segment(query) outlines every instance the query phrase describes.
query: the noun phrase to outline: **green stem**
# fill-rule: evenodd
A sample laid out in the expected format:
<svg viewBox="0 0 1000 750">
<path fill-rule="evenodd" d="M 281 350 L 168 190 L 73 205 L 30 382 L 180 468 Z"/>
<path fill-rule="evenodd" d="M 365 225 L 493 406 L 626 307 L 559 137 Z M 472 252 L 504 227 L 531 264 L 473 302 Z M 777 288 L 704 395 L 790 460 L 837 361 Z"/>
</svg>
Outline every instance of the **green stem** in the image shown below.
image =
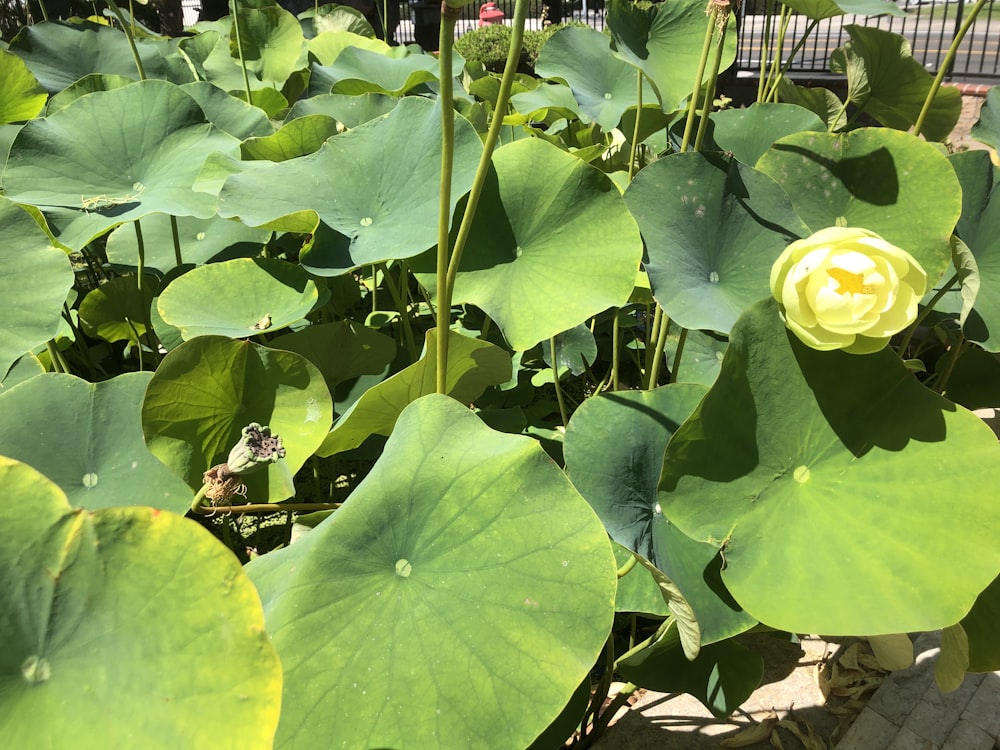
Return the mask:
<svg viewBox="0 0 1000 750">
<path fill-rule="evenodd" d="M 763 101 L 776 97 L 778 87 L 782 79 L 787 72 L 798 53 L 800 52 L 808 38 L 818 25 L 819 20 L 812 20 L 791 51 L 787 59 L 783 61 L 772 86 Z"/>
<path fill-rule="evenodd" d="M 631 183 L 636 170 L 636 163 L 638 152 L 638 141 L 643 103 L 643 75 L 642 71 L 637 69 L 637 94 L 636 117 L 633 133 L 629 159 L 628 172 L 628 182 Z"/>
<path fill-rule="evenodd" d="M 146 75 L 134 39 L 133 35 L 125 21 L 120 9 L 114 0 L 108 0 L 108 4 L 114 14 L 118 20 L 127 39 L 139 76 L 140 80 L 146 80 Z"/>
<path fill-rule="evenodd" d="M 239 19 L 237 9 L 237 0 L 230 0 L 231 11 L 232 15 L 232 25 L 235 33 L 238 52 L 248 104 L 253 105 L 253 100 L 246 63 L 244 57 L 244 53 L 241 38 Z"/>
<path fill-rule="evenodd" d="M 192 505 L 192 511 L 202 515 L 229 514 L 233 515 L 240 514 L 287 512 L 308 512 L 326 510 L 334 510 L 340 507 L 343 503 L 291 503 L 271 504 L 249 504 L 234 506 L 216 506 Z"/>
<path fill-rule="evenodd" d="M 170 223 L 175 255 L 175 261 L 178 268 L 183 265 L 182 253 L 181 251 L 178 226 L 176 217 L 170 214 Z"/>
<path fill-rule="evenodd" d="M 613 391 L 618 391 L 620 387 L 620 350 L 621 344 L 620 325 L 619 320 L 620 310 L 616 308 L 614 311 L 612 334 L 612 363 L 611 382 Z"/>
<path fill-rule="evenodd" d="M 694 145 L 694 151 L 701 151 L 709 122 L 709 113 L 713 105 L 722 56 L 725 48 L 725 36 L 730 14 L 726 12 L 722 22 L 718 25 L 719 35 L 712 63 L 712 70 L 706 90 L 705 100 Z"/>
<path fill-rule="evenodd" d="M 679 366 L 687 337 L 688 329 L 682 327 L 679 335 L 678 344 L 675 353 L 671 369 L 671 382 L 677 382 L 677 374 L 679 370 Z"/>
<path fill-rule="evenodd" d="M 206 496 L 209 486 L 210 485 L 204 484 L 195 495 L 190 508 L 191 511 L 197 513 L 208 513 L 211 509 L 202 511 L 202 503 Z"/>
<path fill-rule="evenodd" d="M 511 30 L 511 41 L 493 116 L 484 142 L 483 149 L 453 248 L 449 259 L 447 248 L 450 204 L 442 199 L 439 216 L 439 232 L 437 290 L 437 319 L 439 328 L 446 322 L 445 331 L 450 325 L 450 312 L 454 286 L 464 249 L 471 231 L 472 223 L 491 167 L 492 155 L 497 143 L 503 123 L 503 113 L 507 108 L 520 57 L 524 34 L 524 28 L 528 7 L 528 0 L 516 0 Z M 454 38 L 454 17 L 447 25 L 445 21 L 450 12 L 456 17 L 460 11 L 443 3 L 442 10 L 441 51 L 441 86 L 439 98 L 448 102 L 452 127 L 454 114 L 450 106 L 450 99 L 445 100 L 445 79 L 449 81 L 447 90 L 451 91 L 451 48 Z M 438 389 L 443 388 L 444 373 L 447 363 L 447 336 L 437 336 Z M 448 51 L 448 67 L 445 68 L 445 47 Z M 442 186 L 447 177 L 442 172 Z M 447 176 L 450 192 L 450 170 Z M 444 152 L 451 152 L 450 143 Z M 443 152 L 442 165 L 446 161 Z M 442 264 L 446 267 L 442 274 Z"/>
<path fill-rule="evenodd" d="M 772 50 L 772 57 L 764 89 L 766 95 L 763 101 L 767 102 L 773 93 L 773 86 L 776 86 L 776 81 L 778 73 L 782 66 L 781 60 L 785 38 L 786 38 L 788 25 L 792 17 L 792 10 L 786 6 L 782 6 L 779 16 L 779 23 L 778 36 L 775 47 Z"/>
<path fill-rule="evenodd" d="M 963 23 L 955 36 L 933 82 L 914 127 L 914 134 L 919 136 L 922 132 L 923 125 L 944 78 L 948 74 L 961 43 L 982 9 L 986 4 L 987 0 L 978 0 Z"/>
<path fill-rule="evenodd" d="M 137 288 L 139 303 L 143 311 L 143 322 L 150 347 L 154 353 L 154 361 L 156 358 L 155 353 L 157 349 L 155 333 L 152 324 L 150 310 L 145 301 L 144 291 L 144 270 L 145 266 L 144 257 L 144 242 L 139 219 L 135 219 L 133 224 L 136 235 L 138 252 L 137 269 Z M 137 340 L 136 345 L 141 349 L 141 341 Z"/>
<path fill-rule="evenodd" d="M 766 0 L 764 13 L 765 23 L 761 40 L 761 49 L 760 70 L 758 78 L 757 102 L 762 103 L 766 101 L 764 94 L 766 87 L 766 78 L 768 63 L 769 41 L 771 34 L 771 27 L 773 15 L 774 0 Z"/>
<path fill-rule="evenodd" d="M 718 9 L 713 5 L 708 17 L 707 27 L 696 74 L 693 90 L 688 107 L 687 117 L 680 150 L 682 153 L 686 151 L 694 131 L 694 122 L 699 98 L 701 93 L 702 83 L 710 52 L 712 39 L 715 31 Z"/>
<path fill-rule="evenodd" d="M 557 340 L 555 336 L 550 337 L 550 346 L 551 368 L 553 375 L 553 381 L 562 422 L 564 428 L 568 423 L 567 411 L 559 377 Z"/>
<path fill-rule="evenodd" d="M 914 321 L 908 328 L 906 333 L 898 349 L 901 356 L 904 356 L 907 349 L 915 332 L 920 325 L 933 310 L 938 301 L 958 282 L 959 276 L 957 272 L 938 290 L 930 300 L 927 305 L 923 307 Z"/>
<path fill-rule="evenodd" d="M 664 351 L 670 323 L 669 319 L 664 315 L 657 335 L 656 344 L 653 361 L 651 366 L 648 387 L 649 390 L 655 389 L 658 384 L 660 368 L 664 358 Z"/>
<path fill-rule="evenodd" d="M 65 365 L 65 361 L 54 340 L 51 339 L 46 342 L 46 349 L 50 357 L 50 361 L 54 372 L 59 373 L 67 373 L 68 369 Z"/>
<path fill-rule="evenodd" d="M 649 375 L 653 364 L 655 353 L 655 344 L 658 338 L 661 323 L 664 316 L 662 309 L 658 304 L 654 303 L 655 307 L 655 311 L 652 317 L 652 323 L 648 328 L 644 349 L 643 378 L 643 389 L 648 390 L 650 386 Z M 647 311 L 646 320 L 649 320 L 648 306 Z"/>
<path fill-rule="evenodd" d="M 957 362 L 964 350 L 968 348 L 969 344 L 967 340 L 962 337 L 953 348 L 952 356 L 950 357 L 945 369 L 937 383 L 935 385 L 935 389 L 939 394 L 944 395 L 947 384 L 951 376 Z"/>
<path fill-rule="evenodd" d="M 617 578 L 620 579 L 629 573 L 636 565 L 639 559 L 633 554 L 630 558 L 617 572 Z"/>
<path fill-rule="evenodd" d="M 397 288 L 391 273 L 387 265 L 382 263 L 383 275 L 386 284 L 393 299 L 400 316 L 404 335 L 411 362 L 416 362 L 419 357 L 419 351 L 416 346 L 410 320 L 409 311 L 403 299 L 400 289 Z M 403 282 L 401 279 L 401 286 Z"/>
<path fill-rule="evenodd" d="M 597 718 L 593 723 L 589 737 L 595 739 L 599 738 L 604 732 L 613 718 L 617 713 L 628 701 L 639 687 L 633 683 L 629 682 L 623 684 L 620 688 L 618 693 L 608 706 Z"/>
<path fill-rule="evenodd" d="M 452 66 L 455 25 L 460 10 L 448 5 L 446 0 L 442 4 L 442 15 L 439 40 L 439 94 L 438 99 L 441 109 L 441 127 L 442 151 L 439 196 L 437 255 L 436 262 L 436 279 L 438 291 L 436 366 L 436 393 L 447 394 L 447 372 L 449 333 L 451 322 L 451 293 L 447 278 L 449 260 L 452 177 L 454 158 L 454 83 L 452 75 Z"/>
</svg>

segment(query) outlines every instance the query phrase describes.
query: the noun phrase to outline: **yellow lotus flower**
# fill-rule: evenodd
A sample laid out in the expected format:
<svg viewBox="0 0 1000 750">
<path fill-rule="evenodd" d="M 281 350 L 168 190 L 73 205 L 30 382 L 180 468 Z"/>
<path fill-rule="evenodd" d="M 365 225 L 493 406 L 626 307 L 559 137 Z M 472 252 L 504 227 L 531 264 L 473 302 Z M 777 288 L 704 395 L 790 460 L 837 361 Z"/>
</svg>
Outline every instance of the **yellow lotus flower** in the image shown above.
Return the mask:
<svg viewBox="0 0 1000 750">
<path fill-rule="evenodd" d="M 772 294 L 782 306 L 785 323 L 803 343 L 817 350 L 843 349 L 851 353 L 862 354 L 878 351 L 886 345 L 892 335 L 902 330 L 915 320 L 919 301 L 926 292 L 927 274 L 912 256 L 868 230 L 849 227 L 830 227 L 789 245 L 772 266 L 770 284 Z"/>
</svg>

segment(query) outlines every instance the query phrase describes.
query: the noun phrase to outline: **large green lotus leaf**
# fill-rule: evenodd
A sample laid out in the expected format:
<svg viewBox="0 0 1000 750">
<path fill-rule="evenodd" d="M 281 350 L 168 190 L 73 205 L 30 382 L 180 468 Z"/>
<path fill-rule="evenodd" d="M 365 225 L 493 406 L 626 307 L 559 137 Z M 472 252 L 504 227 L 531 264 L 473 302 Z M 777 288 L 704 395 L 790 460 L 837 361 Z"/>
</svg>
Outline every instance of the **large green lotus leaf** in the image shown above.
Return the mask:
<svg viewBox="0 0 1000 750">
<path fill-rule="evenodd" d="M 638 229 L 615 186 L 607 176 L 557 147 L 534 138 L 509 144 L 494 152 L 495 173 L 484 191 L 455 283 L 454 301 L 476 304 L 496 321 L 514 350 L 527 350 L 539 342 L 573 327 L 605 309 L 626 303 L 633 289 L 642 248 Z M 428 287 L 434 280 L 423 276 Z"/>
<path fill-rule="evenodd" d="M 243 64 L 262 81 L 282 85 L 294 71 L 305 66 L 305 41 L 299 21 L 288 11 L 276 5 L 261 8 L 239 7 L 234 18 L 239 25 L 239 34 L 230 33 L 230 55 L 235 58 L 240 58 L 241 46 Z"/>
<path fill-rule="evenodd" d="M 69 260 L 63 251 L 55 248 L 33 218 L 23 209 L 6 198 L 0 197 L 0 224 L 3 228 L 3 240 L 0 245 L 0 316 L 4 333 L 0 336 L 0 373 L 6 373 L 15 360 L 56 336 L 62 307 L 74 282 L 74 277 Z"/>
<path fill-rule="evenodd" d="M 16 360 L 0 381 L 0 395 L 14 386 L 31 378 L 44 373 L 45 369 L 38 357 L 32 354 L 26 354 Z"/>
<path fill-rule="evenodd" d="M 995 149 L 1000 148 L 1000 89 L 991 88 L 988 92 L 981 108 L 979 118 L 971 130 L 971 135 L 981 142 Z"/>
<path fill-rule="evenodd" d="M 274 133 L 274 127 L 263 110 L 231 95 L 214 85 L 204 81 L 193 82 L 180 87 L 198 103 L 204 112 L 207 119 L 219 129 L 241 140 L 251 137 L 262 137 Z"/>
<path fill-rule="evenodd" d="M 193 499 L 192 491 L 152 455 L 144 442 L 140 424 L 140 404 L 151 373 L 127 373 L 94 385 L 69 374 L 48 373 L 28 380 L 4 393 L 0 410 L 0 453 L 31 465 L 61 487 L 72 505 L 92 509 L 115 506 L 146 505 L 183 514 Z"/>
<path fill-rule="evenodd" d="M 535 73 L 545 78 L 557 78 L 567 81 L 582 111 L 606 131 L 610 131 L 617 126 L 625 110 L 636 105 L 638 69 L 610 54 L 610 38 L 595 29 L 566 27 L 553 34 L 544 45 L 535 66 Z M 656 96 L 644 77 L 644 100 L 651 101 Z"/>
<path fill-rule="evenodd" d="M 347 31 L 364 37 L 375 38 L 375 33 L 371 26 L 360 11 L 352 7 L 333 4 L 328 4 L 315 8 L 309 8 L 298 15 L 304 34 L 310 41 L 326 33 L 340 31 Z"/>
<path fill-rule="evenodd" d="M 157 304 L 160 315 L 168 323 L 180 329 L 186 341 L 199 336 L 216 335 L 237 338 L 251 337 L 263 331 L 278 331 L 305 317 L 320 301 L 319 291 L 315 283 L 301 267 L 282 260 L 270 258 L 240 258 L 204 265 L 191 270 L 173 280 L 163 291 Z"/>
<path fill-rule="evenodd" d="M 671 580 L 693 609 L 701 630 L 701 643 L 713 643 L 749 628 L 756 622 L 731 604 L 731 599 L 718 583 L 718 548 L 689 538 L 672 525 L 662 512 L 657 497 L 657 487 L 663 466 L 664 451 L 672 434 L 694 410 L 706 392 L 706 387 L 690 384 L 676 384 L 652 390 L 611 393 L 586 400 L 574 414 L 568 425 L 563 448 L 567 473 L 576 487 L 594 508 L 614 541 L 646 558 Z"/>
<path fill-rule="evenodd" d="M 616 612 L 632 612 L 654 617 L 665 617 L 670 614 L 665 601 L 655 580 L 648 569 L 644 565 L 636 563 L 625 575 L 618 579 L 615 601 Z M 611 542 L 619 570 L 626 564 L 630 564 L 634 557 L 632 552 L 616 542 Z"/>
<path fill-rule="evenodd" d="M 341 383 L 366 375 L 377 375 L 382 373 L 395 357 L 396 345 L 393 339 L 372 329 L 349 320 L 336 323 L 312 325 L 299 331 L 278 337 L 270 342 L 271 347 L 295 352 L 309 359 L 322 373 L 331 392 Z"/>
<path fill-rule="evenodd" d="M 625 679 L 647 689 L 668 693 L 688 693 L 695 697 L 718 718 L 727 717 L 743 704 L 758 686 L 763 676 L 763 661 L 760 655 L 731 640 L 704 646 L 694 660 L 688 660 L 681 646 L 681 639 L 676 623 L 671 623 L 666 632 L 650 646 L 616 663 L 616 670 Z"/>
<path fill-rule="evenodd" d="M 436 328 L 426 333 L 424 352 L 418 361 L 367 390 L 339 419 L 317 453 L 321 456 L 328 456 L 360 446 L 370 435 L 389 435 L 405 407 L 423 396 L 434 393 L 436 388 Z M 446 380 L 446 393 L 463 404 L 470 404 L 481 395 L 487 387 L 507 383 L 511 379 L 512 366 L 510 356 L 496 345 L 450 331 Z"/>
<path fill-rule="evenodd" d="M 4 50 L 0 50 L 0 124 L 28 121 L 37 116 L 45 106 L 47 92 L 41 86 L 24 61 L 15 55 Z"/>
<path fill-rule="evenodd" d="M 294 104 L 286 118 L 286 123 L 300 117 L 318 114 L 329 115 L 349 129 L 381 117 L 391 111 L 398 103 L 399 99 L 383 94 L 369 93 L 355 96 L 339 94 L 323 94 L 300 100 Z"/>
<path fill-rule="evenodd" d="M 829 131 L 844 129 L 847 119 L 843 104 L 837 94 L 827 88 L 795 85 L 788 77 L 782 77 L 779 81 L 778 91 L 780 100 L 786 103 L 795 104 L 815 113 L 826 125 Z"/>
<path fill-rule="evenodd" d="M 352 46 L 343 50 L 330 65 L 312 67 L 315 81 L 310 80 L 310 93 L 362 94 L 372 92 L 400 96 L 422 84 L 438 81 L 439 63 L 436 57 L 422 52 L 415 52 L 407 47 L 394 47 L 384 52 L 373 51 L 359 47 Z M 464 61 L 459 54 L 453 54 L 452 76 L 460 76 L 464 68 Z M 321 82 L 322 88 L 316 88 Z"/>
<path fill-rule="evenodd" d="M 299 117 L 289 122 L 274 134 L 245 140 L 241 146 L 241 153 L 245 159 L 269 160 L 275 162 L 283 161 L 316 152 L 326 140 L 338 133 L 338 123 L 334 118 L 321 114 Z"/>
<path fill-rule="evenodd" d="M 846 75 L 848 83 L 848 100 L 886 126 L 906 131 L 915 124 L 933 84 L 933 77 L 912 55 L 909 41 L 901 35 L 874 27 L 867 27 L 850 24 L 843 27 L 852 39 L 830 55 L 830 67 L 832 72 Z M 923 125 L 922 134 L 929 140 L 944 141 L 952 131 L 961 115 L 962 99 L 960 90 L 954 87 L 942 87 L 937 92 Z"/>
<path fill-rule="evenodd" d="M 278 723 L 282 685 L 281 665 L 265 631 L 259 597 L 234 556 L 205 530 L 183 517 L 151 508 L 105 508 L 92 513 L 70 508 L 61 489 L 29 466 L 0 457 L 0 481 L 5 493 L 0 509 L 0 635 L 5 645 L 0 658 L 0 733 L 9 748 L 52 748 L 56 750 L 203 747 L 269 748 Z M 227 704 L 224 719 L 205 715 L 204 699 Z M 143 484 L 136 482 L 129 496 L 141 502 Z"/>
<path fill-rule="evenodd" d="M 387 54 L 390 48 L 384 41 L 346 30 L 338 30 L 325 32 L 312 39 L 308 40 L 307 44 L 310 55 L 322 66 L 332 64 L 341 53 L 348 48 L 355 47 L 382 54 Z M 319 93 L 328 93 L 331 83 L 326 76 L 320 75 L 324 82 L 317 90 L 310 87 L 309 95 L 313 96 Z M 311 72 L 315 75 L 320 68 L 314 65 Z"/>
<path fill-rule="evenodd" d="M 216 212 L 214 197 L 191 190 L 205 158 L 216 152 L 236 156 L 239 141 L 208 124 L 199 105 L 179 87 L 164 81 L 146 80 L 118 89 L 86 95 L 49 117 L 30 122 L 22 128 L 13 142 L 3 179 L 7 198 L 41 208 L 60 243 L 76 250 L 114 226 L 155 212 L 209 218 Z"/>
<path fill-rule="evenodd" d="M 332 422 L 332 400 L 320 372 L 307 359 L 291 352 L 274 350 L 245 341 L 236 341 L 216 336 L 202 336 L 176 347 L 163 359 L 147 389 L 142 409 L 142 427 L 149 449 L 192 487 L 201 488 L 203 472 L 226 459 L 244 427 L 253 422 L 268 426 L 281 438 L 287 454 L 284 459 L 245 478 L 250 502 L 279 502 L 293 495 L 292 477 L 322 442 Z"/>
<path fill-rule="evenodd" d="M 711 120 L 714 125 L 713 138 L 720 148 L 732 153 L 737 160 L 751 166 L 779 139 L 788 135 L 805 131 L 826 132 L 827 126 L 816 113 L 795 104 L 773 103 L 753 103 L 748 108 L 728 109 L 712 113 Z"/>
<path fill-rule="evenodd" d="M 791 0 L 785 5 L 812 19 L 819 20 L 847 14 L 865 16 L 889 15 L 900 16 L 907 16 L 905 10 L 889 0 L 840 0 L 836 3 L 832 0 Z"/>
<path fill-rule="evenodd" d="M 1000 530 L 1000 514 L 991 492 L 1000 480 L 1000 448 L 993 433 L 977 417 L 920 385 L 890 348 L 867 355 L 812 351 L 784 328 L 775 300 L 766 300 L 751 308 L 734 327 L 717 383 L 668 444 L 658 496 L 665 515 L 688 535 L 721 548 L 724 557 L 723 582 L 748 613 L 774 628 L 796 632 L 873 635 L 937 629 L 958 622 L 1000 569 L 1000 551 L 994 543 Z"/>
<path fill-rule="evenodd" d="M 974 672 L 990 672 L 1000 669 L 1000 637 L 998 637 L 998 624 L 1000 624 L 1000 578 L 997 578 L 980 594 L 972 608 L 960 623 L 968 637 L 969 659 L 968 670 Z"/>
<path fill-rule="evenodd" d="M 139 80 L 139 75 L 126 36 L 119 30 L 90 22 L 73 23 L 60 21 L 49 21 L 22 28 L 11 43 L 9 49 L 24 60 L 42 86 L 49 92 L 54 94 L 66 88 L 76 81 L 92 73 L 120 75 Z M 178 64 L 179 60 L 169 60 L 153 43 L 136 40 L 137 50 L 147 78 L 171 80 L 176 83 L 186 83 L 194 80 L 194 73 Z"/>
<path fill-rule="evenodd" d="M 612 38 L 612 50 L 618 57 L 643 71 L 657 89 L 663 110 L 669 113 L 681 108 L 692 92 L 700 61 L 707 22 L 703 0 L 682 0 L 642 7 L 627 0 L 608 0 L 606 22 Z M 730 18 L 720 70 L 726 70 L 735 60 L 736 46 L 736 23 Z"/>
<path fill-rule="evenodd" d="M 177 232 L 183 264 L 199 264 L 260 255 L 262 246 L 270 239 L 271 231 L 247 227 L 241 222 L 217 218 L 201 219 L 190 217 L 176 217 Z M 163 214 L 152 214 L 143 218 L 141 224 L 145 250 L 144 266 L 165 274 L 178 266 L 176 257 L 170 216 Z M 136 234 L 132 225 L 123 225 L 109 234 L 106 249 L 108 260 L 117 266 L 136 267 L 138 260 L 138 246 Z"/>
<path fill-rule="evenodd" d="M 641 171 L 626 191 L 625 200 L 641 230 L 646 246 L 645 267 L 654 295 L 672 321 L 686 328 L 728 332 L 742 311 L 761 298 L 769 295 L 770 268 L 789 242 L 809 234 L 784 192 L 770 177 L 736 161 L 727 161 L 721 170 L 700 153 L 690 152 L 666 156 Z"/>
<path fill-rule="evenodd" d="M 80 79 L 50 98 L 46 106 L 46 116 L 50 116 L 74 101 L 88 94 L 100 91 L 108 91 L 126 86 L 136 82 L 133 78 L 120 75 L 93 73 Z"/>
<path fill-rule="evenodd" d="M 588 367 L 595 363 L 598 355 L 598 349 L 596 339 L 588 326 L 582 324 L 554 336 L 556 347 L 556 368 L 558 372 L 563 373 L 567 371 L 576 376 L 582 375 L 586 372 Z M 551 340 L 542 341 L 542 358 L 551 369 L 553 363 Z"/>
<path fill-rule="evenodd" d="M 159 280 L 151 274 L 144 274 L 141 294 L 137 281 L 138 276 L 120 276 L 112 279 L 87 293 L 80 305 L 80 324 L 86 334 L 109 342 L 126 341 L 138 343 L 140 337 L 146 333 L 146 321 L 154 298 L 159 292 Z"/>
<path fill-rule="evenodd" d="M 244 80 L 243 71 L 238 59 L 234 59 L 230 53 L 230 41 L 229 36 L 230 16 L 217 22 L 226 26 L 221 30 L 211 29 L 179 41 L 179 47 L 196 71 L 200 78 L 225 91 L 244 92 L 247 82 L 254 93 L 266 90 L 273 91 L 270 84 L 262 81 L 255 75 L 249 75 Z M 261 105 L 255 98 L 255 104 Z"/>
<path fill-rule="evenodd" d="M 968 338 L 975 341 L 989 352 L 1000 352 L 1000 235 L 1000 192 L 994 186 L 994 168 L 985 152 L 973 152 L 954 156 L 951 160 L 962 187 L 962 214 L 955 231 L 972 253 L 979 277 L 979 287 L 974 299 L 973 313 L 963 322 L 963 330 Z"/>
<path fill-rule="evenodd" d="M 323 276 L 325 267 L 340 274 L 345 268 L 342 251 L 348 255 L 346 268 L 387 260 L 413 257 L 437 243 L 441 148 L 439 107 L 423 98 L 408 97 L 383 119 L 364 124 L 327 141 L 318 153 L 229 177 L 220 195 L 220 214 L 229 217 L 239 217 L 250 226 L 261 226 L 287 216 L 310 210 L 344 237 L 344 243 L 328 258 L 318 249 L 303 254 L 302 262 L 312 272 Z M 471 186 L 483 145 L 471 124 L 462 117 L 455 118 L 455 169 L 453 175 L 452 209 Z"/>
<path fill-rule="evenodd" d="M 571 88 L 567 84 L 542 82 L 532 89 L 515 94 L 511 97 L 511 103 L 518 113 L 527 118 L 545 120 L 551 116 L 569 119 L 578 118 L 583 122 L 590 122 L 591 118 L 585 114 L 574 96 Z"/>
<path fill-rule="evenodd" d="M 407 747 L 418 737 L 421 748 L 475 747 L 504 749 L 525 747 L 557 717 L 593 665 L 611 628 L 616 570 L 607 537 L 597 518 L 535 441 L 492 431 L 464 406 L 444 396 L 430 395 L 409 406 L 401 415 L 378 463 L 340 509 L 294 545 L 251 561 L 246 570 L 262 595 L 267 627 L 285 670 L 285 690 L 276 748 L 344 747 Z"/>
<path fill-rule="evenodd" d="M 946 157 L 934 146 L 910 134 L 885 128 L 863 128 L 843 134 L 800 133 L 779 140 L 758 162 L 756 167 L 777 181 L 789 196 L 795 210 L 812 232 L 838 224 L 869 229 L 911 254 L 925 269 L 932 285 L 944 271 L 950 259 L 949 239 L 961 212 L 961 186 Z"/>
</svg>

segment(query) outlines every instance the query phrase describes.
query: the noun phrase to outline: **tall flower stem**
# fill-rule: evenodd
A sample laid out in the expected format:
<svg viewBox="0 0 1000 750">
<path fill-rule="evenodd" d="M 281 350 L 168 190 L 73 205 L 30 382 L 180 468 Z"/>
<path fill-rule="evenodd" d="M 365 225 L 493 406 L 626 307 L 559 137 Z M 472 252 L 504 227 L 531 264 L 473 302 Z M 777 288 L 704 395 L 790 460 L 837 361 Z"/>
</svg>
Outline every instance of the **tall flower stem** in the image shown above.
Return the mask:
<svg viewBox="0 0 1000 750">
<path fill-rule="evenodd" d="M 523 42 L 525 21 L 528 8 L 528 0 L 516 0 L 511 30 L 511 41 L 493 116 L 484 143 L 481 157 L 466 204 L 466 208 L 449 258 L 448 248 L 449 240 L 448 234 L 450 202 L 440 204 L 437 282 L 437 326 L 445 335 L 437 336 L 437 392 L 444 393 L 444 375 L 447 365 L 448 338 L 446 333 L 450 323 L 450 311 L 455 281 L 466 243 L 471 232 L 472 224 L 489 172 L 493 155 L 503 123 L 518 65 Z M 445 3 L 442 7 L 441 50 L 441 80 L 440 99 L 445 100 L 445 78 L 451 75 L 451 49 L 454 39 L 454 18 L 446 24 L 449 7 Z M 448 152 L 448 172 L 442 171 L 442 187 L 447 182 L 450 195 L 453 137 L 445 144 L 443 131 L 444 152 Z M 446 116 L 443 112 L 443 119 L 451 118 L 450 124 L 453 129 L 454 113 L 449 104 Z M 448 68 L 445 70 L 445 48 L 448 48 Z M 450 13 L 457 15 L 458 10 L 450 9 Z M 444 167 L 446 158 L 443 152 L 442 163 Z"/>
<path fill-rule="evenodd" d="M 914 135 L 920 135 L 925 121 L 938 91 L 944 79 L 952 65 L 958 49 L 971 26 L 988 0 L 977 0 L 968 16 L 963 22 L 953 40 L 933 82 L 914 127 Z"/>
<path fill-rule="evenodd" d="M 108 0 L 108 4 L 114 14 L 119 22 L 126 37 L 139 75 L 140 80 L 146 80 L 147 77 L 134 40 L 134 36 L 128 24 L 126 24 L 124 17 L 120 9 L 114 0 Z"/>
</svg>

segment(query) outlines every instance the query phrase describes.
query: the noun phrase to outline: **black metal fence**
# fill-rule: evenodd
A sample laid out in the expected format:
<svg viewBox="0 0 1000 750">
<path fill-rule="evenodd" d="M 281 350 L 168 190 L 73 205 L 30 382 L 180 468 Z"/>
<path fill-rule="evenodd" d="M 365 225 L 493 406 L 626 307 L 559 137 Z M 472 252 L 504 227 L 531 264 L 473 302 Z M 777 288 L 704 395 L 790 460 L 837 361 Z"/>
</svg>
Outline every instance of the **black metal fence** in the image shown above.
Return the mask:
<svg viewBox="0 0 1000 750">
<path fill-rule="evenodd" d="M 829 72 L 829 58 L 832 51 L 848 41 L 849 37 L 843 26 L 853 24 L 877 27 L 903 35 L 910 43 L 913 55 L 930 73 L 937 73 L 943 63 L 952 39 L 974 4 L 969 0 L 896 0 L 899 7 L 907 13 L 904 17 L 882 16 L 876 18 L 847 15 L 824 20 L 812 31 L 790 67 L 791 73 L 820 74 Z M 967 33 L 951 67 L 951 80 L 992 82 L 1000 78 L 1000 0 L 995 8 L 992 3 L 985 7 Z M 777 23 L 767 24 L 765 15 L 758 11 L 764 0 L 747 0 L 739 10 L 739 39 L 736 66 L 739 70 L 753 72 L 760 70 L 762 53 L 775 47 L 771 42 L 777 36 Z M 547 21 L 575 19 L 599 29 L 604 29 L 604 0 L 565 0 L 557 5 L 543 0 L 530 0 L 527 24 L 528 28 L 540 28 Z M 421 9 L 437 4 L 432 0 L 418 0 L 416 10 L 404 0 L 400 0 L 400 23 L 395 37 L 401 43 L 412 43 L 418 38 L 416 25 L 427 19 L 416 18 Z M 782 54 L 785 58 L 805 32 L 810 22 L 806 16 L 793 16 L 786 32 Z M 463 34 L 478 26 L 480 3 L 474 2 L 464 8 L 456 33 Z M 186 12 L 185 21 L 196 19 L 198 0 L 183 0 Z M 514 0 L 495 0 L 495 4 L 509 19 L 513 14 Z"/>
</svg>

